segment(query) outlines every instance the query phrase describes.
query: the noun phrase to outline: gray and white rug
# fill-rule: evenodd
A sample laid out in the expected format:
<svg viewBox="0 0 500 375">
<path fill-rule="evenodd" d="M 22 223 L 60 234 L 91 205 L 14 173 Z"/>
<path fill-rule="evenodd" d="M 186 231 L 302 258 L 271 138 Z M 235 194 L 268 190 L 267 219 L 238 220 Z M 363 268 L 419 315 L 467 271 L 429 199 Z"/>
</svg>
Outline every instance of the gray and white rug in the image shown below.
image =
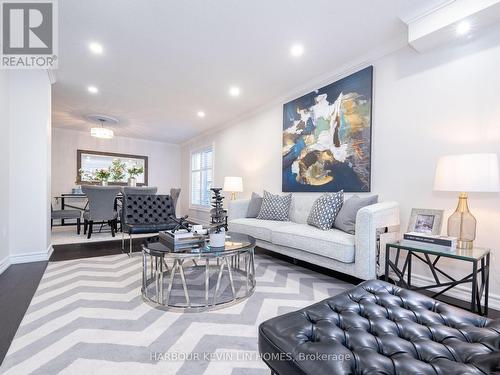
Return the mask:
<svg viewBox="0 0 500 375">
<path fill-rule="evenodd" d="M 249 299 L 239 304 L 217 311 L 200 313 L 177 313 L 160 311 L 145 304 L 140 297 L 141 271 L 141 257 L 137 255 L 130 260 L 125 254 L 101 257 L 49 263 L 46 271 L 0 370 L 3 374 L 125 374 L 129 373 L 148 374 L 252 374 L 269 374 L 269 370 L 258 357 L 258 325 L 263 321 L 280 314 L 295 310 L 343 291 L 351 285 L 327 276 L 263 255 L 255 255 L 257 289 Z"/>
</svg>

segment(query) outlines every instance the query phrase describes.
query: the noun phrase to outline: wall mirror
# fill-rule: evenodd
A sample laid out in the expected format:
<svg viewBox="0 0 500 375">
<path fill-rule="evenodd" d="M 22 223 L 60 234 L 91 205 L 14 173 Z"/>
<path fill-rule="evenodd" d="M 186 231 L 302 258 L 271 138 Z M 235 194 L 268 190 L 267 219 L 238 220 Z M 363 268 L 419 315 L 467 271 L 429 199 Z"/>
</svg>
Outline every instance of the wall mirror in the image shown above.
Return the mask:
<svg viewBox="0 0 500 375">
<path fill-rule="evenodd" d="M 77 159 L 76 184 L 93 184 L 102 183 L 112 185 L 128 185 L 131 179 L 135 179 L 133 185 L 141 186 L 148 185 L 148 156 L 143 156 L 105 152 L 84 150 L 77 150 Z"/>
</svg>

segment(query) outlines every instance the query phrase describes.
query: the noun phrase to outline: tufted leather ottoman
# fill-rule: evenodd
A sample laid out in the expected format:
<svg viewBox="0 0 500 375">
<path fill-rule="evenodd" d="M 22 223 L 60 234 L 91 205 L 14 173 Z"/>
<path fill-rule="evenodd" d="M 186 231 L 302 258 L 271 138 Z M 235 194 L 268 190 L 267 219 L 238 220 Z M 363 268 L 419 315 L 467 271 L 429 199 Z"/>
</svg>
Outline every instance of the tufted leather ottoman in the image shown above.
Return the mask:
<svg viewBox="0 0 500 375">
<path fill-rule="evenodd" d="M 261 324 L 259 330 L 259 349 L 263 359 L 273 372 L 281 375 L 304 374 L 318 375 L 357 374 L 487 374 L 500 372 L 500 320 L 492 320 L 448 305 L 412 291 L 407 290 L 382 281 L 373 280 L 364 282 L 350 290 L 300 310 L 271 319 Z"/>
</svg>

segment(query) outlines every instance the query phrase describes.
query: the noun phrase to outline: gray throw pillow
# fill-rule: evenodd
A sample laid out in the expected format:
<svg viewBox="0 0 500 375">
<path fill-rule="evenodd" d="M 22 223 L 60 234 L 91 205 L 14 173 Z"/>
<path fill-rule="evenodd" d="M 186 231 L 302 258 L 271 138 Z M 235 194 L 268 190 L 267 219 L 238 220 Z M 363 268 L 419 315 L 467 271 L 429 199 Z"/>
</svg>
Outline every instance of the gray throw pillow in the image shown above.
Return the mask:
<svg viewBox="0 0 500 375">
<path fill-rule="evenodd" d="M 323 230 L 327 230 L 331 229 L 336 218 L 342 206 L 344 198 L 343 197 L 343 191 L 340 191 L 336 193 L 327 193 L 322 195 L 314 202 L 307 220 L 307 224 L 311 225 Z"/>
<path fill-rule="evenodd" d="M 334 224 L 334 228 L 336 228 L 350 234 L 355 234 L 355 230 L 356 218 L 357 212 L 362 208 L 374 204 L 378 202 L 378 195 L 370 196 L 371 197 L 362 198 L 358 196 L 353 196 L 346 200 L 343 205 L 335 220 Z"/>
<path fill-rule="evenodd" d="M 266 220 L 285 221 L 289 221 L 289 216 L 292 194 L 282 195 L 274 195 L 264 190 L 264 194 L 261 209 L 256 219 Z"/>
<path fill-rule="evenodd" d="M 254 192 L 253 191 L 251 198 L 248 208 L 246 217 L 249 218 L 256 218 L 258 215 L 261 209 L 263 198 L 258 194 Z"/>
</svg>

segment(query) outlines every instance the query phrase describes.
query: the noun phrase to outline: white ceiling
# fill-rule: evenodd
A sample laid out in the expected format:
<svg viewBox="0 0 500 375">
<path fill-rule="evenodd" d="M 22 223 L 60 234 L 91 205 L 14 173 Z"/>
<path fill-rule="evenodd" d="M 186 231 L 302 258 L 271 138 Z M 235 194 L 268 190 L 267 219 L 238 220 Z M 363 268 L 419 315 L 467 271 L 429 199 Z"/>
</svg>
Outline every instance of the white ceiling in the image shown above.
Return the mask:
<svg viewBox="0 0 500 375">
<path fill-rule="evenodd" d="M 88 131 L 91 125 L 84 117 L 91 113 L 101 113 L 119 118 L 121 123 L 112 127 L 117 135 L 181 143 L 196 135 L 223 124 L 251 111 L 324 74 L 332 71 L 388 43 L 406 43 L 406 26 L 399 18 L 412 18 L 445 0 L 174 0 L 64 0 L 59 2 L 60 34 L 60 55 L 57 82 L 53 87 L 53 126 Z M 299 59 L 292 58 L 288 50 L 294 42 L 303 43 L 306 53 Z M 105 53 L 98 57 L 89 52 L 87 44 L 92 41 L 101 42 Z M 229 97 L 228 92 L 229 85 L 238 85 L 243 92 L 239 98 Z M 100 91 L 97 95 L 88 94 L 87 85 L 96 85 Z M 196 115 L 199 110 L 206 112 L 206 118 L 200 119 Z"/>
</svg>

